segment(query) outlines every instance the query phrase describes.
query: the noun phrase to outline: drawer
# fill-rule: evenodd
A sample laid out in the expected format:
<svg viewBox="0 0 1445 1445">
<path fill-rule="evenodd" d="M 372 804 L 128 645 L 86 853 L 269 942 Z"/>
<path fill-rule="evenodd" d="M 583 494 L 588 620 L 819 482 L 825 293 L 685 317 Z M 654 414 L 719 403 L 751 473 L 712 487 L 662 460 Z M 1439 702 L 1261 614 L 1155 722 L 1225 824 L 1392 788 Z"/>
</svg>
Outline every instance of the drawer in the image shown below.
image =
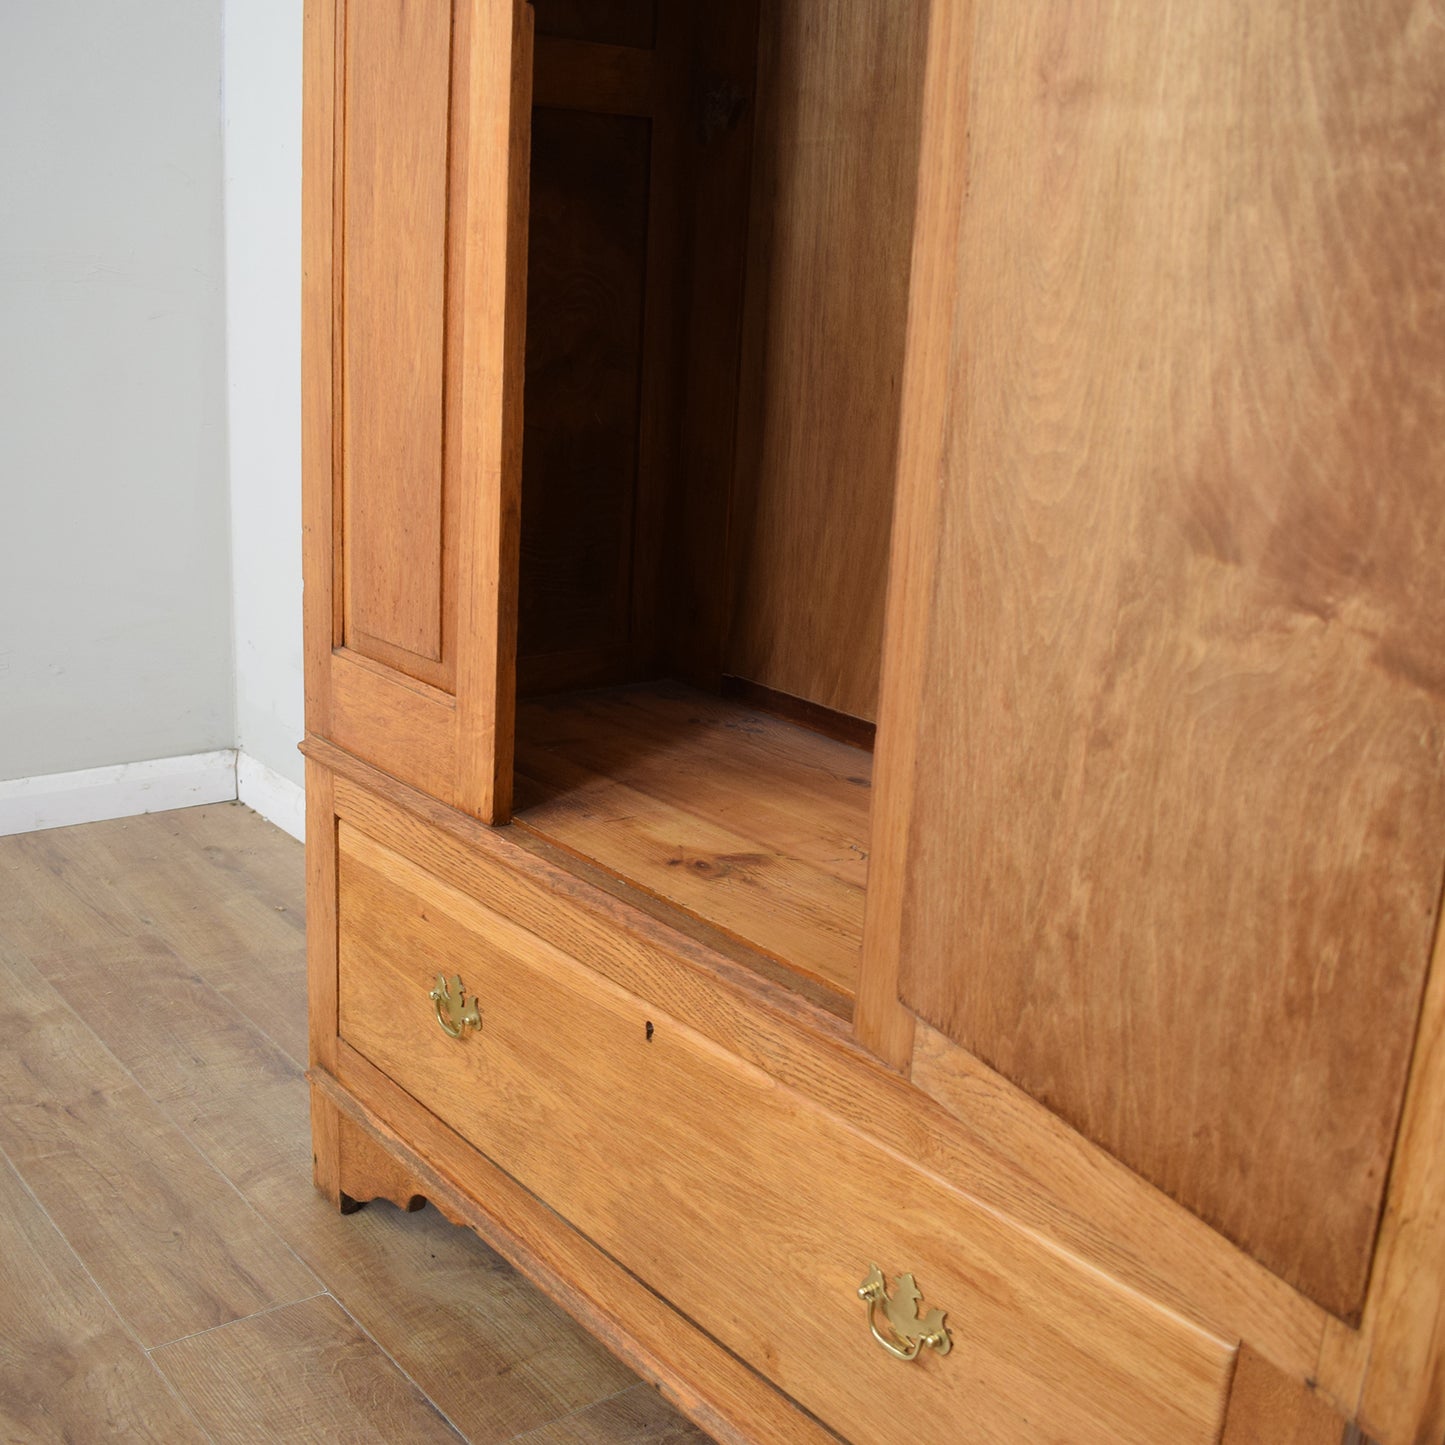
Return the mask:
<svg viewBox="0 0 1445 1445">
<path fill-rule="evenodd" d="M 1200 1445 L 1218 1439 L 1233 1353 L 1229 1346 L 1072 1258 L 626 991 L 344 822 L 339 825 L 339 1029 L 347 1043 L 635 1274 L 846 1439 L 886 1445 L 902 1440 Z M 909 1271 L 922 1294 L 920 1310 L 945 1309 L 952 1348 L 901 1362 L 875 1342 L 858 1288 L 875 1263 L 890 1279 Z M 459 978 L 482 1023 L 450 1038 L 430 994 L 438 974 Z"/>
</svg>

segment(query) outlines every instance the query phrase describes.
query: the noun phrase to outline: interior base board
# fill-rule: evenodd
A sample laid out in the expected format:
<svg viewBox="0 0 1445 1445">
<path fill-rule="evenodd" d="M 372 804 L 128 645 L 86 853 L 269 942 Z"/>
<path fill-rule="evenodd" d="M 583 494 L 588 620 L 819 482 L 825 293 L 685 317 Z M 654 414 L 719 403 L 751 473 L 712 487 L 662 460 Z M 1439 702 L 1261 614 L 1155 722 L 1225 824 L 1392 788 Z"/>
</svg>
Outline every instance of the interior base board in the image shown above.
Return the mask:
<svg viewBox="0 0 1445 1445">
<path fill-rule="evenodd" d="M 241 750 L 236 756 L 236 795 L 241 802 L 299 841 L 305 841 L 305 794 L 302 786 Z"/>
<path fill-rule="evenodd" d="M 0 836 L 232 800 L 237 797 L 237 750 L 222 749 L 195 754 L 119 764 L 83 770 L 0 781 Z"/>
</svg>

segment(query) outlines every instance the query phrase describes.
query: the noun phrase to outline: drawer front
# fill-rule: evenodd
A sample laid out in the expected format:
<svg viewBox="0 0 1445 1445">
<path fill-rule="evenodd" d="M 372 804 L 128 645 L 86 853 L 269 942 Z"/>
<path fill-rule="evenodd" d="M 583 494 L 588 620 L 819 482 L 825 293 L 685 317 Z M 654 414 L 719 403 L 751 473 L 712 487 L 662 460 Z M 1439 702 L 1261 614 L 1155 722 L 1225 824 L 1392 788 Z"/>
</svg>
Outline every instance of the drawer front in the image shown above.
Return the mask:
<svg viewBox="0 0 1445 1445">
<path fill-rule="evenodd" d="M 1065 1255 L 670 1018 L 344 822 L 339 827 L 340 1034 L 351 1046 L 691 1318 L 847 1439 L 886 1445 L 905 1439 L 1187 1445 L 1217 1440 L 1232 1359 L 1230 1347 Z M 919 1310 L 945 1309 L 952 1349 L 903 1363 L 874 1342 L 858 1289 L 874 1263 L 890 1278 L 912 1272 L 922 1293 Z M 430 991 L 438 976 L 458 976 L 482 1023 L 454 1038 L 442 1029 Z"/>
</svg>

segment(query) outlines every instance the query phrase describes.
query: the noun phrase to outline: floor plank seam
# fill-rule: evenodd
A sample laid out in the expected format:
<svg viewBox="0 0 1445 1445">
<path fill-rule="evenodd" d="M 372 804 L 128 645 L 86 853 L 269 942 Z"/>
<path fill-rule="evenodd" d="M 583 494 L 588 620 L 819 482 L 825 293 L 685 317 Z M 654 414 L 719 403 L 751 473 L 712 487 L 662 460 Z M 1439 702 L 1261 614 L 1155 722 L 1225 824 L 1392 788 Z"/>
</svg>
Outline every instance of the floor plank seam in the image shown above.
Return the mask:
<svg viewBox="0 0 1445 1445">
<path fill-rule="evenodd" d="M 0 1157 L 15 1175 L 22 1188 L 45 1221 L 60 1239 L 75 1260 L 79 1268 L 106 1306 L 119 1322 L 126 1334 L 130 1336 L 142 1353 L 147 1353 L 147 1348 L 137 1333 L 96 1278 L 65 1232 L 54 1219 L 51 1212 L 31 1187 L 23 1172 L 1 1144 Z"/>
<path fill-rule="evenodd" d="M 215 962 L 215 957 L 208 958 L 203 962 L 188 957 L 172 947 L 171 951 L 184 963 L 193 969 L 198 981 L 273 1049 L 304 1074 L 309 1065 L 307 1060 L 296 1057 L 290 1049 L 268 1032 L 264 1025 L 236 1002 L 206 974 L 207 964 Z M 304 968 L 301 977 L 304 984 Z"/>
<path fill-rule="evenodd" d="M 162 1351 L 175 1345 L 239 1325 L 317 1299 L 330 1296 L 330 1291 L 324 1287 L 311 1294 L 276 1303 L 261 1309 L 187 1333 L 146 1348 L 146 1354 Z"/>
<path fill-rule="evenodd" d="M 319 1287 L 309 1298 L 326 1291 L 325 1283 L 241 1189 L 197 1141 L 169 1105 L 146 1088 L 134 1071 L 110 1049 L 63 993 L 38 966 L 30 965 L 37 977 L 41 978 L 92 1039 L 96 1047 L 104 1052 L 142 1096 L 152 1104 L 205 1166 L 221 1179 L 253 1218 Z M 235 1013 L 240 1013 L 207 981 L 205 988 Z M 170 950 L 185 964 L 191 962 L 176 950 Z M 300 1299 L 285 1302 L 298 1303 Z"/>
<path fill-rule="evenodd" d="M 634 1379 L 618 1390 L 578 1406 L 546 1422 L 532 1426 L 509 1438 L 503 1445 L 524 1445 L 528 1438 L 538 1436 L 542 1433 L 621 1397 L 638 1388 L 639 1384 L 654 1388 L 645 1381 Z"/>
<path fill-rule="evenodd" d="M 42 1218 L 74 1260 L 80 1272 L 93 1289 L 105 1308 L 109 1310 L 124 1335 L 130 1338 L 151 1372 L 207 1441 L 213 1441 L 213 1437 L 200 1423 L 189 1403 L 150 1355 L 150 1351 L 94 1275 L 65 1232 L 54 1219 L 50 1211 L 34 1192 L 25 1176 L 9 1153 L 0 1144 L 0 1164 L 9 1169 Z"/>
<path fill-rule="evenodd" d="M 466 1442 L 470 1438 L 433 1397 L 376 1337 L 347 1306 L 341 1298 L 333 1294 L 331 1296 L 343 1313 L 399 1375 L 411 1385 L 461 1441 Z"/>
</svg>

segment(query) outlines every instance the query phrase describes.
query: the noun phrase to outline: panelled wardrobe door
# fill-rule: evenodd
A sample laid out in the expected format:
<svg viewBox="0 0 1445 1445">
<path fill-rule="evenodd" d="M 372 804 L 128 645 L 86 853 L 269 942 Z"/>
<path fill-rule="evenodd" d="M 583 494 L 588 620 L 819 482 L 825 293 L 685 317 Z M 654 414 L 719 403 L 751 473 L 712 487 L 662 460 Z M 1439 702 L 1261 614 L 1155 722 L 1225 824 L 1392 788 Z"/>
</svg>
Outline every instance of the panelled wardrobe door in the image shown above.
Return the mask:
<svg viewBox="0 0 1445 1445">
<path fill-rule="evenodd" d="M 532 11 L 518 0 L 308 0 L 306 11 L 305 489 L 308 729 L 436 796 L 490 821 L 506 821 L 510 800 Z"/>
<path fill-rule="evenodd" d="M 911 1019 L 882 995 L 1003 1074 L 1331 1312 L 1353 1322 L 1364 1301 L 1445 872 L 1445 194 L 1445 27 L 1406 0 L 1235 0 L 1019 5 L 940 6 L 925 133 L 870 896 L 859 1034 L 906 1068 Z"/>
</svg>

